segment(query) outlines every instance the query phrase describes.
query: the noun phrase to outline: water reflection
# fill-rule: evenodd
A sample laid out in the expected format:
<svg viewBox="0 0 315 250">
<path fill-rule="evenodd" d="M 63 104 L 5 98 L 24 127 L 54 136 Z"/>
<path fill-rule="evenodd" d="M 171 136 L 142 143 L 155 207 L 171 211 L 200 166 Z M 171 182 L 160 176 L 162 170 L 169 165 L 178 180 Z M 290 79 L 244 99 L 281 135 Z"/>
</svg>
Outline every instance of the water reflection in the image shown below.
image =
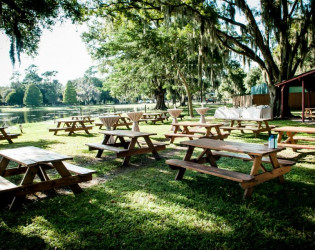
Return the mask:
<svg viewBox="0 0 315 250">
<path fill-rule="evenodd" d="M 114 112 L 112 111 L 119 112 L 128 112 L 133 111 L 133 108 L 105 108 L 85 107 L 76 109 L 70 108 L 51 110 L 36 110 L 36 109 L 28 111 L 15 111 L 2 113 L 0 108 L 0 125 L 10 126 L 18 124 L 29 123 L 39 122 L 63 118 L 71 116 L 80 115 L 85 115 L 98 116 L 105 113 Z"/>
</svg>

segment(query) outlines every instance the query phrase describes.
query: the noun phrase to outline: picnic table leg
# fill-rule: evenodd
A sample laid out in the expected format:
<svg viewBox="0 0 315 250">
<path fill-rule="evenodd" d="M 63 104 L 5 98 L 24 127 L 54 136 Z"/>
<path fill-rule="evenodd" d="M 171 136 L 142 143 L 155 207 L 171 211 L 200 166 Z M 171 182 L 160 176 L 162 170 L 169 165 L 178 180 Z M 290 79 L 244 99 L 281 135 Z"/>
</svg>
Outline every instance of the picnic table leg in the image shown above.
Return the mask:
<svg viewBox="0 0 315 250">
<path fill-rule="evenodd" d="M 21 182 L 21 186 L 33 183 L 33 181 L 37 172 L 38 172 L 38 166 L 31 166 L 30 168 L 29 166 Z M 26 195 L 22 195 L 24 196 L 14 197 L 9 207 L 10 210 L 12 210 L 17 206 L 25 199 Z"/>
<path fill-rule="evenodd" d="M 6 168 L 8 165 L 10 160 L 6 158 L 2 157 L 1 161 L 0 162 L 0 176 L 3 176 Z"/>
<path fill-rule="evenodd" d="M 250 174 L 250 175 L 254 176 L 257 175 L 259 170 L 261 166 L 262 156 L 254 156 L 254 159 L 252 167 Z M 254 188 L 252 187 L 245 189 L 243 198 L 249 198 L 252 194 Z"/>
<path fill-rule="evenodd" d="M 192 155 L 195 147 L 193 146 L 188 146 L 188 149 L 184 158 L 185 161 L 190 161 Z M 185 168 L 180 168 L 179 166 L 178 171 L 178 172 L 175 178 L 175 180 L 182 180 L 182 179 L 184 175 L 186 170 Z"/>
<path fill-rule="evenodd" d="M 279 162 L 278 161 L 276 153 L 273 153 L 269 155 L 270 161 L 272 165 L 273 169 L 279 168 L 280 166 Z M 279 183 L 283 184 L 285 181 L 284 176 L 282 175 L 277 177 L 279 178 L 278 179 Z"/>
<path fill-rule="evenodd" d="M 4 128 L 0 130 L 2 131 L 1 132 L 6 140 L 7 140 L 11 145 L 13 142 L 9 136 L 6 132 Z"/>
<path fill-rule="evenodd" d="M 218 126 L 216 126 L 215 129 L 219 139 L 222 140 L 224 140 L 224 138 Z"/>
<path fill-rule="evenodd" d="M 106 145 L 108 143 L 110 136 L 111 135 L 105 135 L 103 140 L 102 143 L 104 145 Z M 99 148 L 96 156 L 96 158 L 101 158 L 102 154 L 104 150 L 100 149 Z"/>
<path fill-rule="evenodd" d="M 267 129 L 269 136 L 271 135 L 271 128 L 269 126 L 268 121 L 264 121 L 266 129 Z"/>
<path fill-rule="evenodd" d="M 71 176 L 71 173 L 69 171 L 61 161 L 59 162 L 52 162 L 53 165 L 57 171 L 60 175 L 62 177 L 66 177 Z M 79 185 L 77 184 L 73 184 L 69 185 L 69 186 L 71 190 L 72 190 L 74 194 L 77 194 L 83 192 L 83 191 Z"/>
<path fill-rule="evenodd" d="M 148 146 L 152 151 L 152 153 L 156 160 L 162 159 L 161 158 L 155 148 L 150 138 L 148 137 L 150 136 L 144 136 L 144 138 Z"/>
<path fill-rule="evenodd" d="M 203 149 L 203 151 L 199 156 L 196 161 L 198 162 L 196 163 L 202 163 L 204 160 L 204 155 L 206 155 L 205 159 L 212 167 L 216 167 L 216 168 L 218 167 L 215 160 L 214 156 L 212 154 L 210 149 Z"/>
<path fill-rule="evenodd" d="M 126 142 L 124 138 L 121 136 L 116 137 L 119 139 L 122 144 L 124 149 L 127 149 L 129 144 L 129 142 Z"/>
<path fill-rule="evenodd" d="M 60 128 L 61 124 L 61 122 L 57 122 L 57 128 Z M 54 135 L 57 135 L 58 130 L 57 129 L 54 133 Z"/>
<path fill-rule="evenodd" d="M 288 137 L 286 141 L 284 142 L 288 143 L 287 142 L 292 144 L 296 144 L 296 142 L 293 137 L 296 133 L 290 132 L 287 131 L 287 135 Z M 296 152 L 297 152 L 297 149 L 293 148 L 293 151 Z"/>
<path fill-rule="evenodd" d="M 85 122 L 80 122 L 81 127 L 82 127 L 87 134 L 90 134 L 84 123 Z"/>
<path fill-rule="evenodd" d="M 137 142 L 137 138 L 132 138 L 128 148 L 128 150 L 132 150 L 134 149 Z M 127 166 L 129 163 L 131 156 L 127 156 L 124 158 L 123 165 L 123 166 Z"/>
</svg>

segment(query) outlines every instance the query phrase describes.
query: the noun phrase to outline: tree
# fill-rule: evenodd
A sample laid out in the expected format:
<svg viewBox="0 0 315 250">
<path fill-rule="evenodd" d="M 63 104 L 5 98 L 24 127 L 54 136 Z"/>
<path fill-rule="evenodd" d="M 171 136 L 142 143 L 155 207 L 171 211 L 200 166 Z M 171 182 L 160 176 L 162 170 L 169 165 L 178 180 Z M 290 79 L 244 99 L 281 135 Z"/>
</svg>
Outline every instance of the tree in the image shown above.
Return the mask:
<svg viewBox="0 0 315 250">
<path fill-rule="evenodd" d="M 247 75 L 244 80 L 244 86 L 246 89 L 246 93 L 250 93 L 252 87 L 256 85 L 258 85 L 264 82 L 262 74 L 261 69 L 257 67 L 253 67 L 247 74 Z"/>
<path fill-rule="evenodd" d="M 77 95 L 76 90 L 72 82 L 73 81 L 68 81 L 66 85 L 63 97 L 63 103 L 71 105 L 76 104 L 77 104 L 77 100 L 76 95 Z"/>
<path fill-rule="evenodd" d="M 37 85 L 40 89 L 43 95 L 43 100 L 44 104 L 52 105 L 57 103 L 59 98 L 62 96 L 62 86 L 60 82 L 56 79 L 53 79 L 56 75 L 59 72 L 55 71 L 47 71 L 41 74 L 43 78 L 42 78 L 41 82 Z"/>
<path fill-rule="evenodd" d="M 108 15 L 114 16 L 115 11 L 145 11 L 147 19 L 170 22 L 180 22 L 183 16 L 186 20 L 187 17 L 199 23 L 201 28 L 202 34 L 211 34 L 211 38 L 204 43 L 210 45 L 217 42 L 222 48 L 228 49 L 231 52 L 241 55 L 245 59 L 256 62 L 264 73 L 269 88 L 270 98 L 270 103 L 274 108 L 274 115 L 278 115 L 280 111 L 279 99 L 280 95 L 276 92 L 275 83 L 291 78 L 303 64 L 310 52 L 315 50 L 315 22 L 314 18 L 315 8 L 315 0 L 291 1 L 285 0 L 281 1 L 261 0 L 259 6 L 251 7 L 249 1 L 243 0 L 209 1 L 179 1 L 175 0 L 169 1 L 149 0 L 147 1 L 108 1 L 105 3 L 101 3 L 100 7 L 107 10 Z M 290 115 L 290 111 L 288 107 L 288 97 L 284 100 L 286 115 Z M 163 12 L 164 16 L 159 16 L 152 14 L 159 11 Z M 244 20 L 237 20 L 235 16 L 237 12 Z"/>
<path fill-rule="evenodd" d="M 5 100 L 7 104 L 12 105 L 23 105 L 24 91 L 24 89 L 20 88 L 18 88 L 13 90 L 7 95 Z"/>
<path fill-rule="evenodd" d="M 10 39 L 11 43 L 9 55 L 13 64 L 14 64 L 17 58 L 20 62 L 20 54 L 25 52 L 29 55 L 34 55 L 37 51 L 40 38 L 43 28 L 47 28 L 49 29 L 54 25 L 57 20 L 62 20 L 66 18 L 72 18 L 73 21 L 77 21 L 81 19 L 84 12 L 84 5 L 76 0 L 36 0 L 36 4 L 33 0 L 0 0 L 0 30 L 4 32 Z"/>
<path fill-rule="evenodd" d="M 41 92 L 40 90 L 35 84 L 31 83 L 32 84 L 29 84 L 25 92 L 24 99 L 23 98 L 23 103 L 27 106 L 38 106 L 42 105 L 43 101 L 43 97 Z"/>
</svg>

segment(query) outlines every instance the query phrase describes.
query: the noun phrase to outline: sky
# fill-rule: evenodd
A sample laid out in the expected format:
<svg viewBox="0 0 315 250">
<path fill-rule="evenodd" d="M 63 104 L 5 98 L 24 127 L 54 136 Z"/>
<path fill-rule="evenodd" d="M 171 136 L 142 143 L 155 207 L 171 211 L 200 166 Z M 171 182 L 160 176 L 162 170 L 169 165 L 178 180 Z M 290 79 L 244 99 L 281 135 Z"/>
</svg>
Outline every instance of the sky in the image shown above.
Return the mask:
<svg viewBox="0 0 315 250">
<path fill-rule="evenodd" d="M 21 55 L 21 65 L 17 62 L 14 68 L 11 63 L 9 55 L 9 40 L 7 36 L 0 32 L 0 86 L 10 86 L 10 78 L 14 70 L 18 70 L 23 75 L 24 69 L 33 64 L 37 65 L 39 70 L 38 73 L 40 74 L 46 71 L 51 71 L 55 70 L 59 72 L 56 77 L 62 84 L 66 84 L 67 81 L 82 77 L 84 73 L 90 66 L 95 65 L 90 57 L 80 36 L 85 29 L 81 26 L 73 24 L 69 21 L 62 24 L 55 24 L 53 31 L 44 30 L 39 45 L 38 55 L 33 58 L 25 55 Z"/>
</svg>

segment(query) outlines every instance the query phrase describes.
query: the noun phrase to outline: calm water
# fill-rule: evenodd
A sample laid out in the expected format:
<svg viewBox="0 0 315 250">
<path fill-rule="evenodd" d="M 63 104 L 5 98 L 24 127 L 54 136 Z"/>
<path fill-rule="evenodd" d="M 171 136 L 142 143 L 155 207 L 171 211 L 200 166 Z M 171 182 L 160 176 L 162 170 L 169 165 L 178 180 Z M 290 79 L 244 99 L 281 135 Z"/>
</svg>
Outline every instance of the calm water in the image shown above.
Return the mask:
<svg viewBox="0 0 315 250">
<path fill-rule="evenodd" d="M 55 110 L 42 110 L 20 111 L 16 111 L 4 112 L 0 108 L 0 125 L 3 125 L 4 122 L 6 126 L 7 125 L 13 125 L 26 123 L 30 123 L 39 122 L 62 118 L 72 116 L 83 114 L 84 115 L 98 116 L 98 115 L 109 112 L 113 112 L 113 108 L 104 108 L 82 107 L 82 109 L 76 108 L 77 109 L 71 108 L 67 108 L 60 110 L 61 109 Z M 120 112 L 129 112 L 134 110 L 131 108 L 117 108 L 116 106 L 115 111 Z"/>
</svg>

